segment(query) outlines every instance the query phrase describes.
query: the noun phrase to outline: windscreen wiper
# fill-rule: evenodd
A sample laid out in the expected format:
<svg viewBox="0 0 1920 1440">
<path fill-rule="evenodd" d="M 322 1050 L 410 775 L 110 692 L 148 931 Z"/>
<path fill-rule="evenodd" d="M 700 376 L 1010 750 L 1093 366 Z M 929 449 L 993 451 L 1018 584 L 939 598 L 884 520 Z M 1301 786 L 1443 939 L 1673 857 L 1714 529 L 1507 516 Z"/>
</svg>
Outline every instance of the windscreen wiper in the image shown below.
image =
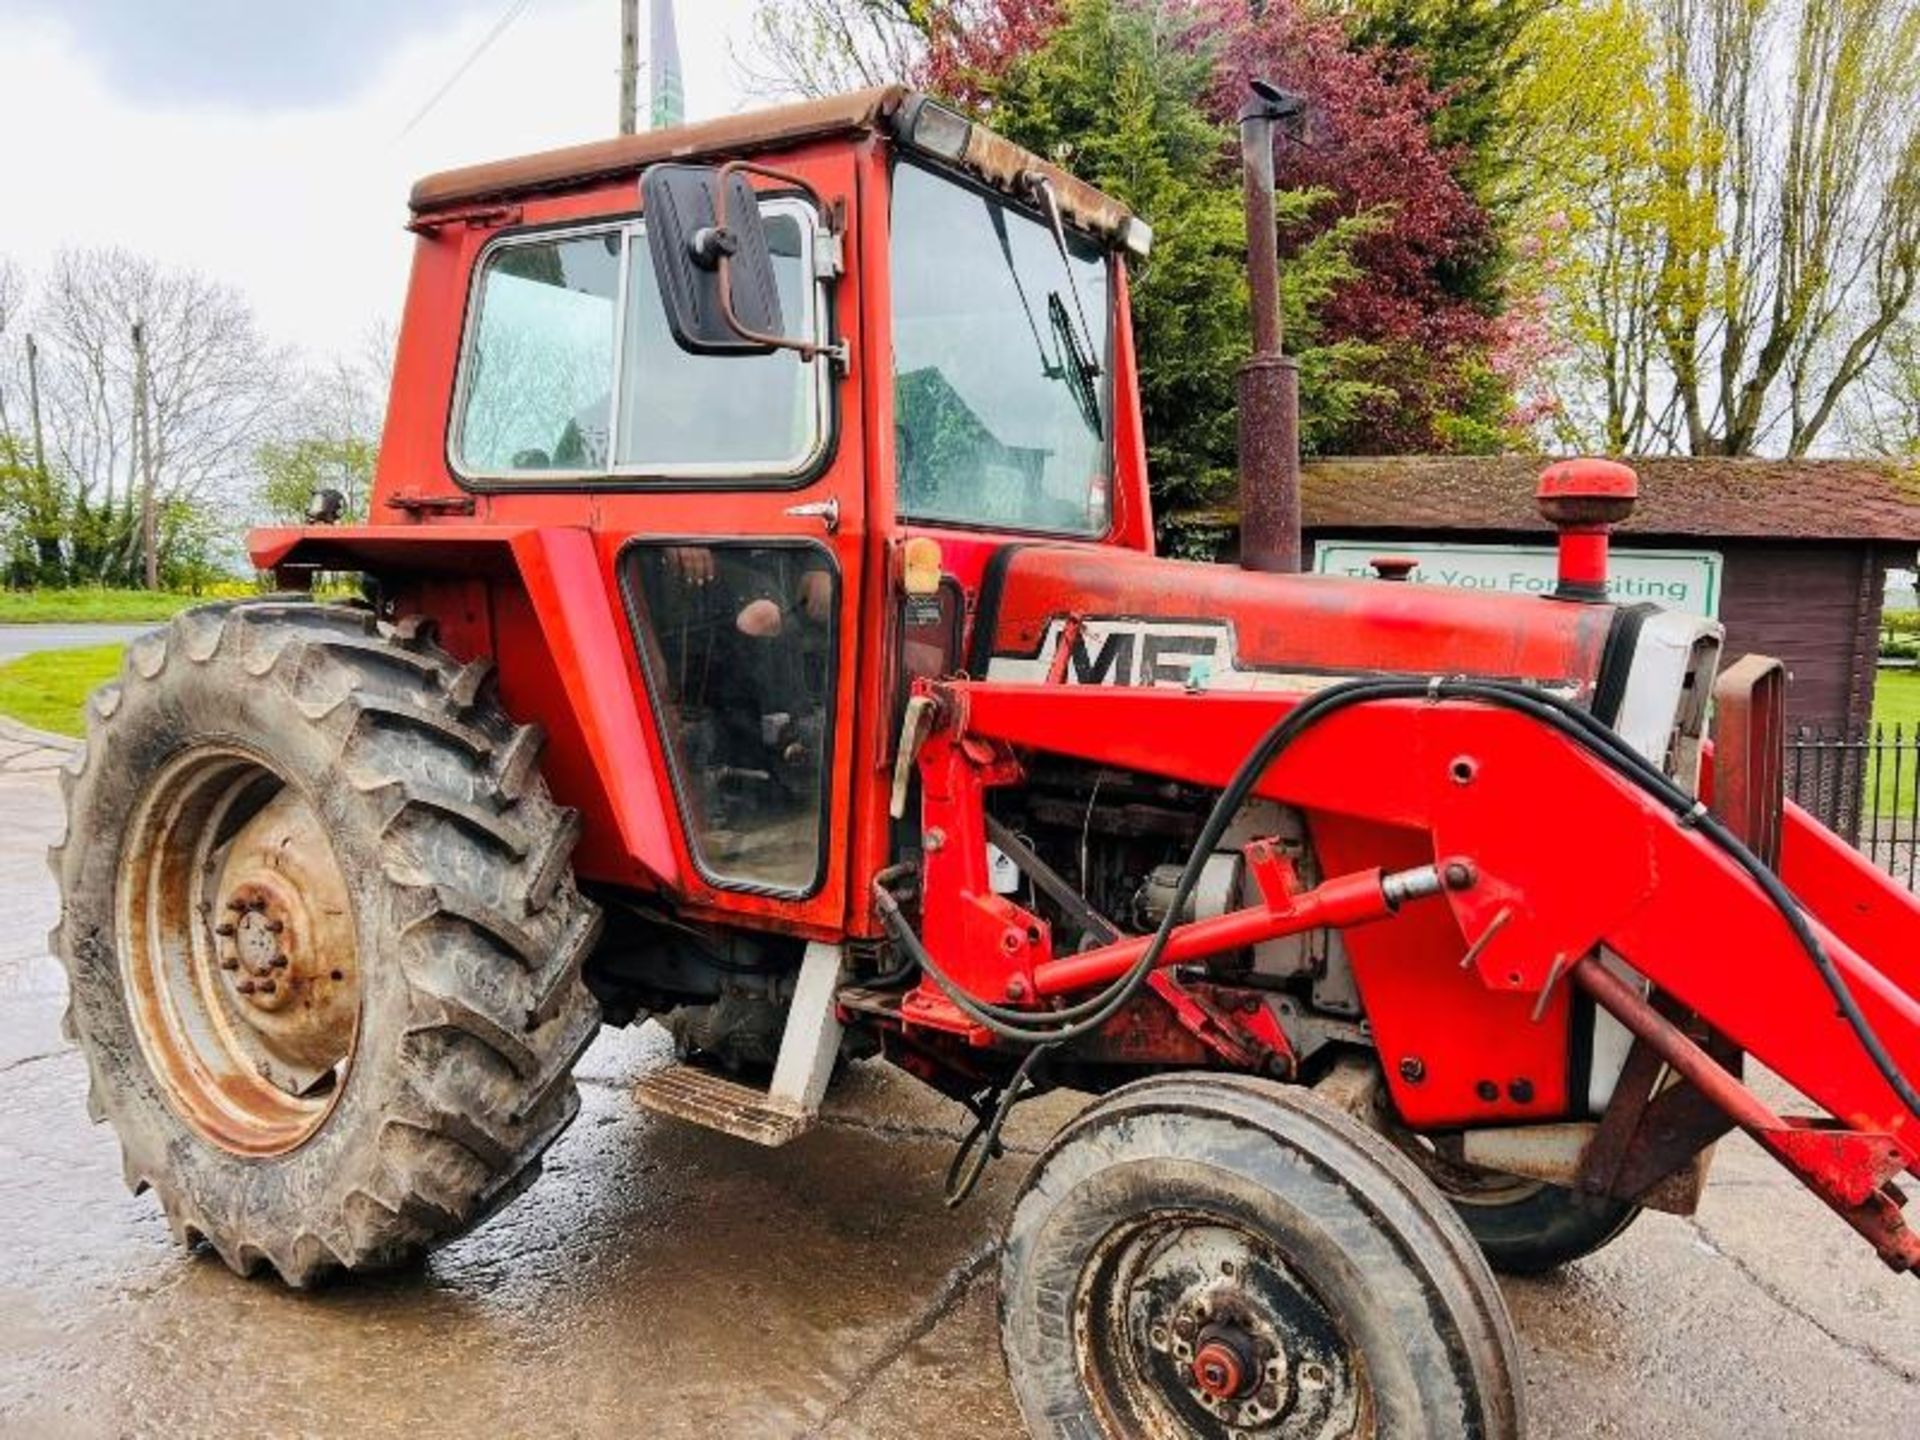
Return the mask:
<svg viewBox="0 0 1920 1440">
<path fill-rule="evenodd" d="M 1044 174 L 1031 173 L 1026 176 L 1026 186 L 1040 207 L 1051 232 L 1079 323 L 1077 334 L 1069 325 L 1067 333 L 1075 365 L 1084 384 L 1101 375 L 1102 369 L 1095 351 L 1091 330 L 1076 280 L 1071 256 L 1065 238 L 1063 218 L 1052 183 Z M 1058 291 L 1050 292 L 1050 305 L 1058 303 Z"/>
<path fill-rule="evenodd" d="M 1099 391 L 1096 382 L 1100 368 L 1084 356 L 1073 328 L 1073 322 L 1058 291 L 1049 291 L 1048 306 L 1051 326 L 1063 352 L 1071 356 L 1073 362 L 1062 377 L 1083 419 L 1091 432 L 1097 436 L 1103 433 Z"/>
<path fill-rule="evenodd" d="M 998 205 L 986 201 L 986 207 L 1002 254 L 1020 301 L 1021 307 L 1040 356 L 1043 376 L 1049 379 L 1062 379 L 1066 369 L 1050 355 L 1042 337 L 1020 275 L 1020 270 L 1013 253 L 1004 210 Z"/>
</svg>

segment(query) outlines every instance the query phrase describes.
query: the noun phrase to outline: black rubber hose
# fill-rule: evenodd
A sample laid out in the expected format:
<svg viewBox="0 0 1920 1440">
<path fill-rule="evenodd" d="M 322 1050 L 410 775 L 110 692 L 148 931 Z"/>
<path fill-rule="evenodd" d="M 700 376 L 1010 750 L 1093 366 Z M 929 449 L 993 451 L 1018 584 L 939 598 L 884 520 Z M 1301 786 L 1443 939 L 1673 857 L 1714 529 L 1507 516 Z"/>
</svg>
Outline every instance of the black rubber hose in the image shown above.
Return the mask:
<svg viewBox="0 0 1920 1440">
<path fill-rule="evenodd" d="M 876 904 L 886 929 L 964 1014 L 1004 1040 L 1029 1045 L 1064 1043 L 1096 1030 L 1128 1003 L 1157 964 L 1214 848 L 1261 775 L 1302 732 L 1336 712 L 1359 704 L 1392 699 L 1469 699 L 1522 713 L 1560 730 L 1606 765 L 1661 802 L 1680 823 L 1695 829 L 1736 863 L 1772 903 L 1814 965 L 1846 1023 L 1884 1080 L 1913 1116 L 1920 1117 L 1920 1094 L 1896 1064 L 1812 929 L 1802 908 L 1773 871 L 1709 810 L 1609 727 L 1561 697 L 1511 682 L 1437 677 L 1430 680 L 1362 678 L 1341 682 L 1315 693 L 1269 728 L 1240 764 L 1210 811 L 1159 927 L 1134 966 L 1090 999 L 1053 1012 L 1017 1010 L 980 1000 L 957 985 L 928 953 L 886 889 L 876 881 Z"/>
<path fill-rule="evenodd" d="M 1302 731 L 1344 703 L 1356 703 L 1366 696 L 1354 690 L 1385 682 L 1361 680 L 1336 685 L 1314 695 L 1272 725 L 1239 765 L 1207 816 L 1162 921 L 1146 948 L 1129 969 L 1088 1000 L 1050 1012 L 1014 1009 L 978 999 L 952 980 L 924 946 L 883 884 L 875 880 L 876 909 L 890 935 L 967 1017 L 1002 1039 L 1022 1044 L 1064 1043 L 1096 1031 L 1125 1006 L 1156 967 L 1207 862 L 1222 836 L 1268 766 Z"/>
</svg>

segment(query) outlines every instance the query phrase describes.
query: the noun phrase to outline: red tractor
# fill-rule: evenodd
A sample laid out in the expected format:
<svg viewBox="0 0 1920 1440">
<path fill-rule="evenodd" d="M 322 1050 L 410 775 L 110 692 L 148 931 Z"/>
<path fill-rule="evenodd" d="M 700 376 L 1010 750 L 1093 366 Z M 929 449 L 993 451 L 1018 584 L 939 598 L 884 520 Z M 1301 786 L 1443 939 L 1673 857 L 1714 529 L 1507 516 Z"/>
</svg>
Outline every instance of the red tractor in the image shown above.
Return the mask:
<svg viewBox="0 0 1920 1440">
<path fill-rule="evenodd" d="M 1123 206 L 924 96 L 888 89 L 434 175 L 412 192 L 415 258 L 370 523 L 346 525 L 323 494 L 308 526 L 255 532 L 251 553 L 291 594 L 191 610 L 133 645 L 66 780 L 70 838 L 55 852 L 74 1033 L 136 1189 L 152 1187 L 180 1238 L 293 1284 L 396 1263 L 474 1224 L 525 1186 L 578 1105 L 569 1069 L 601 1025 L 663 1020 L 682 1061 L 641 1081 L 641 1105 L 771 1146 L 804 1132 L 842 1061 L 878 1055 L 968 1106 L 979 1119 L 950 1182 L 964 1196 L 1021 1097 L 1061 1085 L 1096 1095 L 1032 1168 L 1006 1230 L 1000 1305 L 1012 1390 L 1036 1435 L 1518 1435 L 1523 1424 L 1513 1337 L 1488 1266 L 1536 1271 L 1606 1245 L 1645 1207 L 1687 1212 L 1718 1137 L 1745 1130 L 1901 1270 L 1920 1260 L 1894 1179 L 1920 1164 L 1920 906 L 1781 796 L 1782 670 L 1753 657 L 1722 671 L 1715 623 L 1606 599 L 1606 529 L 1632 505 L 1633 473 L 1602 461 L 1549 468 L 1541 506 L 1561 532 L 1559 589 L 1544 599 L 1176 562 L 1155 556 L 1127 285 L 1152 236 Z M 1242 380 L 1250 559 L 1285 551 L 1287 422 L 1257 144 L 1251 192 L 1260 347 Z M 1741 1082 L 1748 1054 L 1806 1098 L 1807 1115 L 1783 1118 Z M 363 576 L 364 602 L 303 595 L 321 572 Z"/>
</svg>

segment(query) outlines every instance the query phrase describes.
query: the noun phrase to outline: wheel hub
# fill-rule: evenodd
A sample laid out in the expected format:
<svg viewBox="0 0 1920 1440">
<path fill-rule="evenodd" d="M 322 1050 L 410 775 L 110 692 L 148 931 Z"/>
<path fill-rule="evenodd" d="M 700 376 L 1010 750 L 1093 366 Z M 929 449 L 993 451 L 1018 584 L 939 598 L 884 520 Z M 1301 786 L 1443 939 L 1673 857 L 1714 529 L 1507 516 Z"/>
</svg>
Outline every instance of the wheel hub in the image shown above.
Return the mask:
<svg viewBox="0 0 1920 1440">
<path fill-rule="evenodd" d="M 1208 1277 L 1202 1286 L 1180 1297 L 1170 1323 L 1149 1325 L 1149 1347 L 1167 1352 L 1177 1367 L 1174 1373 L 1185 1391 L 1203 1408 L 1234 1425 L 1251 1429 L 1275 1419 L 1285 1407 L 1291 1386 L 1288 1361 L 1277 1326 L 1262 1315 L 1259 1299 L 1234 1285 L 1230 1276 Z"/>
<path fill-rule="evenodd" d="M 237 1016 L 253 1033 L 266 1064 L 262 1074 L 298 1094 L 341 1057 L 350 1038 L 358 998 L 346 888 L 317 817 L 305 803 L 284 791 L 242 827 L 227 848 L 218 873 L 219 922 L 214 925 L 215 953 Z"/>
<path fill-rule="evenodd" d="M 1146 1220 L 1129 1236 L 1120 1237 L 1100 1274 L 1087 1323 L 1103 1310 L 1112 1316 L 1103 1332 L 1088 1331 L 1084 1338 L 1116 1433 L 1190 1433 L 1232 1440 L 1264 1440 L 1348 1433 L 1366 1411 L 1364 1370 L 1338 1326 L 1310 1290 L 1261 1238 L 1202 1217 L 1166 1217 Z"/>
<path fill-rule="evenodd" d="M 1216 1400 L 1239 1399 L 1252 1388 L 1253 1380 L 1260 1372 L 1252 1338 L 1236 1327 L 1211 1326 L 1204 1330 L 1191 1367 L 1194 1382 L 1202 1393 Z"/>
<path fill-rule="evenodd" d="M 241 1154 L 278 1154 L 302 1142 L 320 1126 L 337 1095 L 357 1039 L 361 999 L 351 898 L 325 828 L 311 803 L 250 754 L 211 748 L 179 758 L 157 777 L 136 821 L 120 869 L 118 905 L 123 965 L 141 1044 L 179 1113 L 210 1141 Z"/>
</svg>

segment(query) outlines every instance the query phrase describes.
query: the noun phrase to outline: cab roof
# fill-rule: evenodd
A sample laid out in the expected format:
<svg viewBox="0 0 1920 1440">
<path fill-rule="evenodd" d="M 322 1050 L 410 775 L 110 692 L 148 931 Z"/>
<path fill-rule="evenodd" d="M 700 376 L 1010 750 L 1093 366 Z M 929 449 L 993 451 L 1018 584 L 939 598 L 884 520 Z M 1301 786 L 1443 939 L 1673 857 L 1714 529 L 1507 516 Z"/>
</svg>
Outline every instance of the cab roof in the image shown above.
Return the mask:
<svg viewBox="0 0 1920 1440">
<path fill-rule="evenodd" d="M 422 178 L 412 188 L 409 204 L 416 216 L 453 207 L 501 201 L 539 192 L 569 189 L 637 173 L 655 162 L 744 157 L 841 135 L 898 135 L 897 122 L 932 102 L 898 85 L 874 88 L 665 129 L 624 136 L 439 172 Z M 1124 205 L 1033 154 L 976 124 L 968 127 L 964 152 L 955 162 L 989 184 L 1016 194 L 1027 177 L 1044 176 L 1053 186 L 1063 212 L 1079 225 L 1143 253 L 1151 233 Z"/>
</svg>

